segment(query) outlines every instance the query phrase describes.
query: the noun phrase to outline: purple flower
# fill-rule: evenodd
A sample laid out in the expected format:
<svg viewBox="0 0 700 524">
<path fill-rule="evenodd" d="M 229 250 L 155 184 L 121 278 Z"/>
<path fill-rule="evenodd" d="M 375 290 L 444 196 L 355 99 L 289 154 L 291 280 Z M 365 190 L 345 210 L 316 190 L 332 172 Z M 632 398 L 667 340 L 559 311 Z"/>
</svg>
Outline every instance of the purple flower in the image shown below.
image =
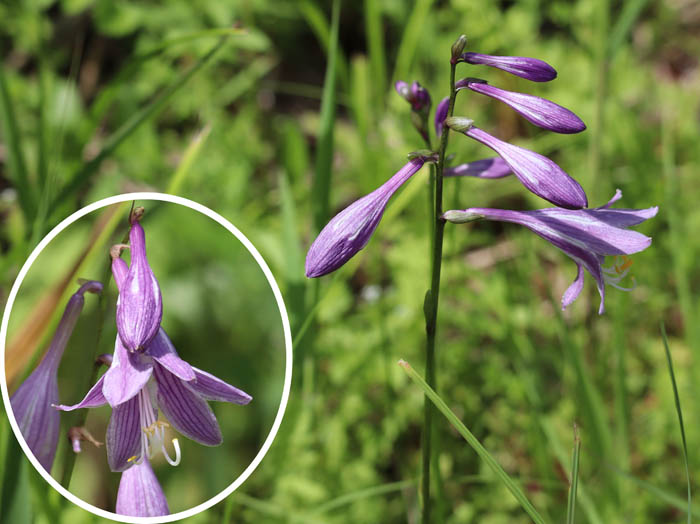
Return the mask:
<svg viewBox="0 0 700 524">
<path fill-rule="evenodd" d="M 457 90 L 468 88 L 476 92 L 489 96 L 507 104 L 533 124 L 545 129 L 564 134 L 578 133 L 586 129 L 585 125 L 577 115 L 562 106 L 540 97 L 505 90 L 480 82 L 475 82 L 470 79 L 459 80 L 456 86 Z"/>
<path fill-rule="evenodd" d="M 116 507 L 116 514 L 143 517 L 150 517 L 168 515 L 169 509 L 165 495 L 155 475 L 148 459 L 144 459 L 141 463 L 133 466 L 122 473 L 117 496 Z"/>
<path fill-rule="evenodd" d="M 428 112 L 431 104 L 431 99 L 428 91 L 415 81 L 409 86 L 409 84 L 403 81 L 397 81 L 395 84 L 395 89 L 400 96 L 410 103 L 413 110 L 417 112 Z"/>
<path fill-rule="evenodd" d="M 60 417 L 58 412 L 50 407 L 59 401 L 57 378 L 58 367 L 65 348 L 83 308 L 85 292 L 102 293 L 102 283 L 94 281 L 88 281 L 80 286 L 79 290 L 70 298 L 47 351 L 37 367 L 18 388 L 10 399 L 12 409 L 19 428 L 29 448 L 46 471 L 50 472 L 55 455 L 59 433 Z"/>
<path fill-rule="evenodd" d="M 528 190 L 546 200 L 558 206 L 571 209 L 587 207 L 587 197 L 582 187 L 562 169 L 558 165 L 548 158 L 532 151 L 502 141 L 476 127 L 471 127 L 463 133 L 496 151 L 509 166 L 515 175 Z M 446 122 L 449 127 L 452 121 L 449 117 Z"/>
<path fill-rule="evenodd" d="M 437 138 L 441 136 L 444 125 L 444 121 L 448 115 L 449 105 L 449 97 L 446 97 L 441 100 L 436 108 L 434 119 L 435 130 Z"/>
<path fill-rule="evenodd" d="M 466 63 L 486 65 L 497 68 L 517 76 L 536 82 L 544 82 L 553 80 L 557 76 L 557 72 L 552 66 L 541 60 L 527 57 L 505 56 L 498 56 L 467 52 L 462 55 L 462 58 Z"/>
<path fill-rule="evenodd" d="M 461 211 L 448 211 L 443 215 L 446 220 L 457 223 L 466 222 L 483 218 L 489 220 L 511 222 L 525 226 L 561 250 L 576 262 L 578 269 L 577 277 L 561 298 L 563 310 L 578 297 L 583 287 L 584 267 L 596 281 L 601 300 L 599 310 L 600 315 L 604 312 L 604 283 L 620 289 L 627 290 L 619 286 L 619 282 L 628 274 L 630 261 L 608 267 L 601 267 L 606 255 L 625 256 L 644 250 L 651 244 L 651 238 L 626 228 L 640 223 L 656 215 L 658 207 L 643 209 L 610 209 L 611 205 L 623 196 L 619 188 L 613 197 L 606 205 L 591 209 L 571 210 L 551 208 L 529 211 L 517 211 L 483 208 L 472 208 Z"/>
<path fill-rule="evenodd" d="M 158 332 L 162 318 L 162 302 L 160 288 L 146 257 L 145 233 L 138 220 L 142 213 L 133 213 L 131 219 L 131 229 L 129 235 L 131 254 L 131 265 L 120 290 L 116 313 L 117 329 L 122 342 L 129 351 L 138 351 L 144 349 L 148 345 Z"/>
<path fill-rule="evenodd" d="M 335 270 L 343 265 L 358 252 L 365 247 L 382 218 L 386 206 L 393 193 L 423 166 L 427 158 L 422 155 L 411 160 L 379 188 L 356 201 L 335 216 L 322 230 L 311 246 L 307 254 L 305 265 L 306 276 L 311 278 L 322 276 Z"/>
<path fill-rule="evenodd" d="M 447 177 L 464 176 L 470 176 L 485 179 L 492 179 L 501 178 L 513 174 L 510 166 L 500 157 L 482 159 L 452 167 L 446 168 L 443 175 Z"/>
<path fill-rule="evenodd" d="M 122 343 L 120 337 L 116 337 L 113 361 L 109 369 L 95 384 L 80 403 L 72 406 L 56 406 L 61 410 L 68 411 L 81 408 L 97 407 L 109 403 L 113 410 L 107 430 L 106 443 L 109 466 L 114 471 L 123 471 L 150 458 L 160 450 L 171 465 L 178 465 L 180 458 L 179 443 L 174 438 L 175 458 L 170 457 L 165 447 L 165 429 L 169 423 L 158 419 L 158 407 L 173 427 L 188 438 L 207 446 L 217 446 L 223 441 L 215 415 L 208 405 L 207 400 L 223 401 L 244 405 L 250 402 L 251 396 L 212 375 L 192 366 L 180 358 L 164 330 L 160 328 L 156 336 L 145 350 L 140 352 L 129 352 Z M 126 262 L 119 258 L 113 258 L 112 271 L 120 293 L 127 281 L 128 269 Z"/>
</svg>

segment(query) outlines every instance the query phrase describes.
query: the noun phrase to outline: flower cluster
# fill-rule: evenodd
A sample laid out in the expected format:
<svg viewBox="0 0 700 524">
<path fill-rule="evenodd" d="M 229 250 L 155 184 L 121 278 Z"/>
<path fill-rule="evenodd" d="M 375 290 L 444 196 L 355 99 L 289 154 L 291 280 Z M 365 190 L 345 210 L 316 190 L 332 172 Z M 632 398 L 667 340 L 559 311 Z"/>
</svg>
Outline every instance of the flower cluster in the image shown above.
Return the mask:
<svg viewBox="0 0 700 524">
<path fill-rule="evenodd" d="M 244 405 L 251 402 L 252 396 L 181 359 L 162 326 L 162 304 L 160 288 L 147 259 L 145 233 L 140 221 L 143 211 L 140 207 L 130 215 L 129 245 L 116 245 L 111 249 L 112 273 L 119 293 L 116 310 L 117 333 L 113 355 L 100 358 L 109 367 L 80 402 L 74 405 L 59 405 L 57 371 L 61 356 L 82 308 L 84 291 L 101 293 L 102 283 L 89 281 L 71 298 L 48 351 L 39 366 L 12 396 L 12 407 L 25 440 L 46 470 L 50 472 L 58 438 L 60 412 L 109 405 L 112 409 L 105 440 L 108 463 L 112 471 L 122 472 L 115 510 L 121 514 L 136 516 L 155 516 L 169 514 L 168 504 L 149 461 L 161 451 L 169 464 L 177 466 L 182 458 L 177 438 L 172 440 L 174 457 L 166 449 L 166 428 L 170 426 L 193 441 L 208 446 L 221 445 L 222 436 L 217 420 L 207 401 L 221 401 Z M 69 437 L 76 452 L 80 452 L 80 440 L 94 440 L 83 428 L 72 428 Z M 120 256 L 126 247 L 132 252 L 130 266 Z M 165 417 L 159 419 L 159 409 Z"/>
<path fill-rule="evenodd" d="M 581 185 L 552 160 L 536 152 L 505 142 L 476 126 L 470 118 L 450 116 L 457 92 L 467 90 L 487 96 L 506 104 L 534 125 L 547 130 L 564 134 L 579 133 L 587 128 L 582 120 L 570 110 L 541 97 L 500 89 L 479 78 L 468 77 L 452 83 L 452 94 L 438 102 L 434 116 L 435 137 L 442 140 L 443 155 L 446 128 L 462 134 L 492 149 L 498 156 L 454 166 L 438 165 L 438 176 L 450 177 L 465 176 L 493 179 L 514 175 L 526 189 L 557 207 L 530 211 L 516 211 L 481 208 L 446 211 L 439 219 L 456 223 L 484 219 L 517 223 L 525 226 L 563 251 L 576 262 L 578 270 L 576 279 L 563 296 L 562 307 L 566 308 L 579 295 L 583 285 L 583 267 L 595 278 L 601 298 L 599 313 L 604 312 L 604 283 L 623 289 L 619 282 L 627 275 L 631 261 L 607 268 L 602 266 L 605 255 L 624 256 L 643 250 L 650 245 L 651 239 L 628 228 L 654 216 L 659 208 L 638 209 L 612 209 L 611 205 L 622 197 L 619 189 L 609 203 L 599 208 L 588 208 L 588 199 Z M 309 249 L 306 260 L 306 276 L 319 277 L 339 268 L 367 244 L 378 224 L 391 195 L 428 161 L 437 161 L 440 154 L 427 151 L 411 155 L 411 160 L 382 186 L 358 200 L 336 215 L 320 233 Z M 454 69 L 459 63 L 490 66 L 534 82 L 549 82 L 558 75 L 553 67 L 540 59 L 512 56 L 496 56 L 464 51 L 466 38 L 461 36 L 452 48 L 451 64 Z M 423 121 L 430 104 L 430 95 L 417 83 L 396 82 L 396 91 L 411 104 L 414 124 Z M 431 144 L 424 126 L 415 125 L 427 144 Z"/>
</svg>

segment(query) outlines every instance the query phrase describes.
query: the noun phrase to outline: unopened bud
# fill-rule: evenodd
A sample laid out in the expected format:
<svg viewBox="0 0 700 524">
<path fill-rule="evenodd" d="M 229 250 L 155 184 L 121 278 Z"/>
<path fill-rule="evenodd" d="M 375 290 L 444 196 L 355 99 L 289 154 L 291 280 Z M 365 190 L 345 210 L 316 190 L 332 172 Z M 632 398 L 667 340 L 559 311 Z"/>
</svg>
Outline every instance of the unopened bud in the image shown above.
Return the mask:
<svg viewBox="0 0 700 524">
<path fill-rule="evenodd" d="M 460 35 L 459 37 L 452 46 L 451 51 L 451 63 L 455 64 L 462 60 L 461 59 L 462 54 L 467 42 L 467 38 L 466 35 Z"/>
<path fill-rule="evenodd" d="M 484 218 L 484 216 L 480 214 L 467 210 L 450 210 L 445 212 L 441 217 L 445 220 L 454 223 L 465 223 L 477 220 Z"/>
<path fill-rule="evenodd" d="M 459 116 L 455 117 L 454 116 L 446 118 L 445 123 L 446 126 L 455 131 L 464 133 L 473 127 L 473 120 L 468 118 Z"/>
</svg>

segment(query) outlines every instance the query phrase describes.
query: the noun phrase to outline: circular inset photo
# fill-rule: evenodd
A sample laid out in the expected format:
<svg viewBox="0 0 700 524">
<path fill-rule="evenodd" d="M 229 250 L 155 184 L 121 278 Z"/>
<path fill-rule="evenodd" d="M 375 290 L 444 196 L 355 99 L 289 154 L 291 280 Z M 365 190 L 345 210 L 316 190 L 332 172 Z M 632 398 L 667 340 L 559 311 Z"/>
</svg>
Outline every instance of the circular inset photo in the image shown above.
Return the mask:
<svg viewBox="0 0 700 524">
<path fill-rule="evenodd" d="M 190 516 L 215 504 L 236 489 L 255 469 L 272 443 L 285 409 L 291 381 L 291 340 L 288 320 L 280 292 L 263 258 L 241 232 L 218 214 L 186 199 L 155 193 L 134 193 L 106 199 L 84 208 L 62 222 L 37 247 L 23 267 L 9 297 L 0 335 L 3 369 L 2 396 L 14 431 L 30 461 L 51 485 L 76 504 L 101 516 L 124 522 L 167 522 Z"/>
</svg>

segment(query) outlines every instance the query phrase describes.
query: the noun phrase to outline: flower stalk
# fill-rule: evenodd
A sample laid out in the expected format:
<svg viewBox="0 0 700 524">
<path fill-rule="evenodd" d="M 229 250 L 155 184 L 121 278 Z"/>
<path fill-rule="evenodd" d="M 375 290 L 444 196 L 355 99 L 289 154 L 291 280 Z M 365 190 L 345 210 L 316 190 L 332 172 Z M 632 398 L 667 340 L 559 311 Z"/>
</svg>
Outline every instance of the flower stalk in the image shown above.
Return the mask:
<svg viewBox="0 0 700 524">
<path fill-rule="evenodd" d="M 426 381 L 432 389 L 437 390 L 435 367 L 435 353 L 437 326 L 437 319 L 445 221 L 442 217 L 443 197 L 443 175 L 445 163 L 445 155 L 448 142 L 449 129 L 445 126 L 441 134 L 438 152 L 438 161 L 435 167 L 434 188 L 433 241 L 431 257 L 431 281 L 430 288 L 425 296 L 424 309 L 426 325 L 426 356 L 425 375 Z M 430 516 L 431 505 L 430 496 L 430 467 L 432 452 L 432 424 L 434 408 L 427 395 L 424 401 L 424 414 L 422 450 L 422 479 L 421 490 L 423 505 L 422 522 L 426 523 L 431 521 Z M 450 76 L 450 93 L 447 117 L 453 114 L 456 92 L 455 83 L 456 63 L 451 63 Z"/>
</svg>

